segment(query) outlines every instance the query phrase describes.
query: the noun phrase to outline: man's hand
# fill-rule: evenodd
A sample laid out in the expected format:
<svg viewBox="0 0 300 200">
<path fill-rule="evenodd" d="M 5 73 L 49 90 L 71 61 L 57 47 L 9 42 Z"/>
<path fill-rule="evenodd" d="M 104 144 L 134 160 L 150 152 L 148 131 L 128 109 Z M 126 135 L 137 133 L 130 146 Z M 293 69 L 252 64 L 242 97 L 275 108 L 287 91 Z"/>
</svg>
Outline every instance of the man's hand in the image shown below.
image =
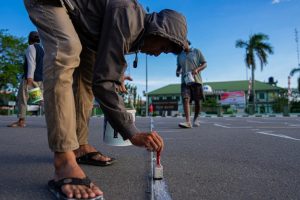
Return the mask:
<svg viewBox="0 0 300 200">
<path fill-rule="evenodd" d="M 129 76 L 122 76 L 122 80 L 120 81 L 122 81 L 120 86 L 117 88 L 117 92 L 123 93 L 127 94 L 127 90 L 125 86 L 125 80 L 127 80 L 132 81 L 133 79 Z"/>
<path fill-rule="evenodd" d="M 163 140 L 160 135 L 156 132 L 154 131 L 150 133 L 139 133 L 133 136 L 130 140 L 133 145 L 143 147 L 150 151 L 154 151 L 158 152 L 163 150 L 164 144 Z"/>
<path fill-rule="evenodd" d="M 27 78 L 27 86 L 32 87 L 34 87 L 33 83 L 33 79 L 31 78 Z"/>
<path fill-rule="evenodd" d="M 204 62 L 200 64 L 200 66 L 193 70 L 192 73 L 194 75 L 198 74 L 199 72 L 206 68 L 207 64 L 208 63 Z"/>
<path fill-rule="evenodd" d="M 193 69 L 195 70 L 192 70 L 192 74 L 195 75 L 199 73 L 197 69 Z"/>
</svg>

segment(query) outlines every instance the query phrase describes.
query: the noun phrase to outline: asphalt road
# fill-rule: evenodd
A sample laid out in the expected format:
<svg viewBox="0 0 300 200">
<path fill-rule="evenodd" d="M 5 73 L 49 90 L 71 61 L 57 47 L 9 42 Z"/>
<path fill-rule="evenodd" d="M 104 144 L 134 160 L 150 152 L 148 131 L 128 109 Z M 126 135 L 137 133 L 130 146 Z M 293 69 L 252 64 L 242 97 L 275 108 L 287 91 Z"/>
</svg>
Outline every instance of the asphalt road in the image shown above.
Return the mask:
<svg viewBox="0 0 300 200">
<path fill-rule="evenodd" d="M 226 117 L 220 118 L 214 117 L 210 118 L 206 117 L 201 117 L 201 127 L 190 129 L 179 129 L 177 125 L 184 118 L 166 118 L 156 117 L 154 121 L 154 129 L 164 136 L 166 147 L 162 155 L 162 163 L 164 167 L 164 179 L 167 190 L 173 200 L 216 200 L 220 199 L 241 200 L 277 199 L 281 200 L 292 199 L 300 199 L 300 117 Z M 45 121 L 43 117 L 29 117 L 27 121 L 28 126 L 24 128 L 9 128 L 5 126 L 14 121 L 16 117 L 0 116 L 0 200 L 7 200 L 54 199 L 48 191 L 46 185 L 47 181 L 51 178 L 53 173 L 52 164 L 52 155 L 48 148 Z M 90 142 L 104 153 L 117 158 L 117 163 L 109 167 L 104 167 L 83 166 L 86 173 L 104 192 L 106 200 L 149 200 L 149 193 L 148 178 L 150 170 L 150 153 L 140 148 L 131 146 L 127 147 L 113 147 L 102 143 L 102 130 L 103 118 L 91 118 L 90 129 Z M 138 127 L 144 130 L 150 130 L 150 118 L 136 118 Z"/>
</svg>

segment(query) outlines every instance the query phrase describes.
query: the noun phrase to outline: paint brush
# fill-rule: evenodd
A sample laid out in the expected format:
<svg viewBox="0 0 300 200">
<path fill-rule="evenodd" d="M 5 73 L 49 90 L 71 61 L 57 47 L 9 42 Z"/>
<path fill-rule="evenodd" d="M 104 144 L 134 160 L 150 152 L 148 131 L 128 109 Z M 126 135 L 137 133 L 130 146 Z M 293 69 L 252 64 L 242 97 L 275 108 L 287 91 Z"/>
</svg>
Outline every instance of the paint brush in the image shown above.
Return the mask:
<svg viewBox="0 0 300 200">
<path fill-rule="evenodd" d="M 163 179 L 163 167 L 160 162 L 160 151 L 158 151 L 156 155 L 156 166 L 154 168 L 153 179 L 155 180 L 159 180 Z"/>
</svg>

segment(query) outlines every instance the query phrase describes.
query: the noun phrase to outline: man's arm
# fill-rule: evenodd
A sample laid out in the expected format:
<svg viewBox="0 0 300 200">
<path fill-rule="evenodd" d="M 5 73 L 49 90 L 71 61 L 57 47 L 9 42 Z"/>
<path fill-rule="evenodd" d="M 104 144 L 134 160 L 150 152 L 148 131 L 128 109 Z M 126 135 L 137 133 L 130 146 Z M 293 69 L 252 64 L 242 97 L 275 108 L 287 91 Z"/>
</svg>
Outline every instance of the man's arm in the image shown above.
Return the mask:
<svg viewBox="0 0 300 200">
<path fill-rule="evenodd" d="M 34 46 L 35 45 L 29 45 L 26 51 L 26 56 L 28 67 L 27 77 L 25 77 L 27 80 L 27 84 L 30 86 L 32 86 L 33 82 L 34 74 L 36 67 L 36 50 Z"/>
<path fill-rule="evenodd" d="M 97 99 L 100 103 L 101 108 L 105 114 L 109 122 L 115 130 L 121 134 L 124 140 L 129 139 L 133 145 L 141 147 L 145 147 L 147 149 L 153 151 L 161 151 L 164 145 L 163 140 L 158 134 L 157 132 L 142 132 L 138 130 L 134 123 L 132 115 L 126 112 L 123 100 L 120 95 L 118 95 L 117 89 L 119 85 L 113 82 L 107 81 L 101 83 L 95 88 L 93 90 Z"/>
<path fill-rule="evenodd" d="M 198 67 L 194 69 L 192 73 L 195 74 L 197 74 L 203 70 L 207 67 L 207 63 L 202 53 L 198 48 L 197 51 L 197 56 L 200 63 Z"/>
<path fill-rule="evenodd" d="M 193 74 L 197 74 L 203 70 L 207 67 L 207 62 L 205 61 L 206 62 L 202 62 L 198 67 L 193 70 Z"/>
<path fill-rule="evenodd" d="M 94 94 L 110 124 L 115 130 L 121 134 L 124 140 L 129 139 L 134 145 L 146 148 L 150 150 L 161 151 L 163 147 L 163 139 L 155 132 L 148 133 L 142 132 L 136 127 L 131 114 L 126 112 L 126 109 L 122 97 L 118 94 L 120 90 L 122 91 L 123 76 L 127 65 L 124 54 L 128 52 L 130 48 L 130 44 L 129 41 L 135 41 L 143 29 L 144 17 L 142 8 L 137 8 L 131 5 L 124 9 L 124 6 L 115 6 L 105 14 L 103 25 L 103 31 L 100 38 L 94 72 L 93 89 Z M 124 4 L 128 3 L 132 4 L 132 2 L 123 1 Z M 110 20 L 113 18 L 113 22 Z"/>
<path fill-rule="evenodd" d="M 176 76 L 179 77 L 181 72 L 181 66 L 179 62 L 179 54 L 177 57 L 177 63 Z"/>
</svg>

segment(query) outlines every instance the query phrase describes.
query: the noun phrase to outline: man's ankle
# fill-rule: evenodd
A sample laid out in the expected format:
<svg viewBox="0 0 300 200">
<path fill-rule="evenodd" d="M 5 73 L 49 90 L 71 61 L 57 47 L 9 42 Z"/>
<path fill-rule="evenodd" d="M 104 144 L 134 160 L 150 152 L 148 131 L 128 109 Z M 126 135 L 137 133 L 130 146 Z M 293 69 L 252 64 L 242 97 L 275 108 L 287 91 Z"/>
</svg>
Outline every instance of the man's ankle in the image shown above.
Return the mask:
<svg viewBox="0 0 300 200">
<path fill-rule="evenodd" d="M 73 162 L 71 161 L 75 161 L 76 164 L 76 162 L 75 153 L 74 155 L 73 151 L 68 151 L 66 152 L 55 152 L 54 155 L 54 164 L 55 168 L 60 167 L 64 165 L 68 165 L 66 164 Z"/>
</svg>

